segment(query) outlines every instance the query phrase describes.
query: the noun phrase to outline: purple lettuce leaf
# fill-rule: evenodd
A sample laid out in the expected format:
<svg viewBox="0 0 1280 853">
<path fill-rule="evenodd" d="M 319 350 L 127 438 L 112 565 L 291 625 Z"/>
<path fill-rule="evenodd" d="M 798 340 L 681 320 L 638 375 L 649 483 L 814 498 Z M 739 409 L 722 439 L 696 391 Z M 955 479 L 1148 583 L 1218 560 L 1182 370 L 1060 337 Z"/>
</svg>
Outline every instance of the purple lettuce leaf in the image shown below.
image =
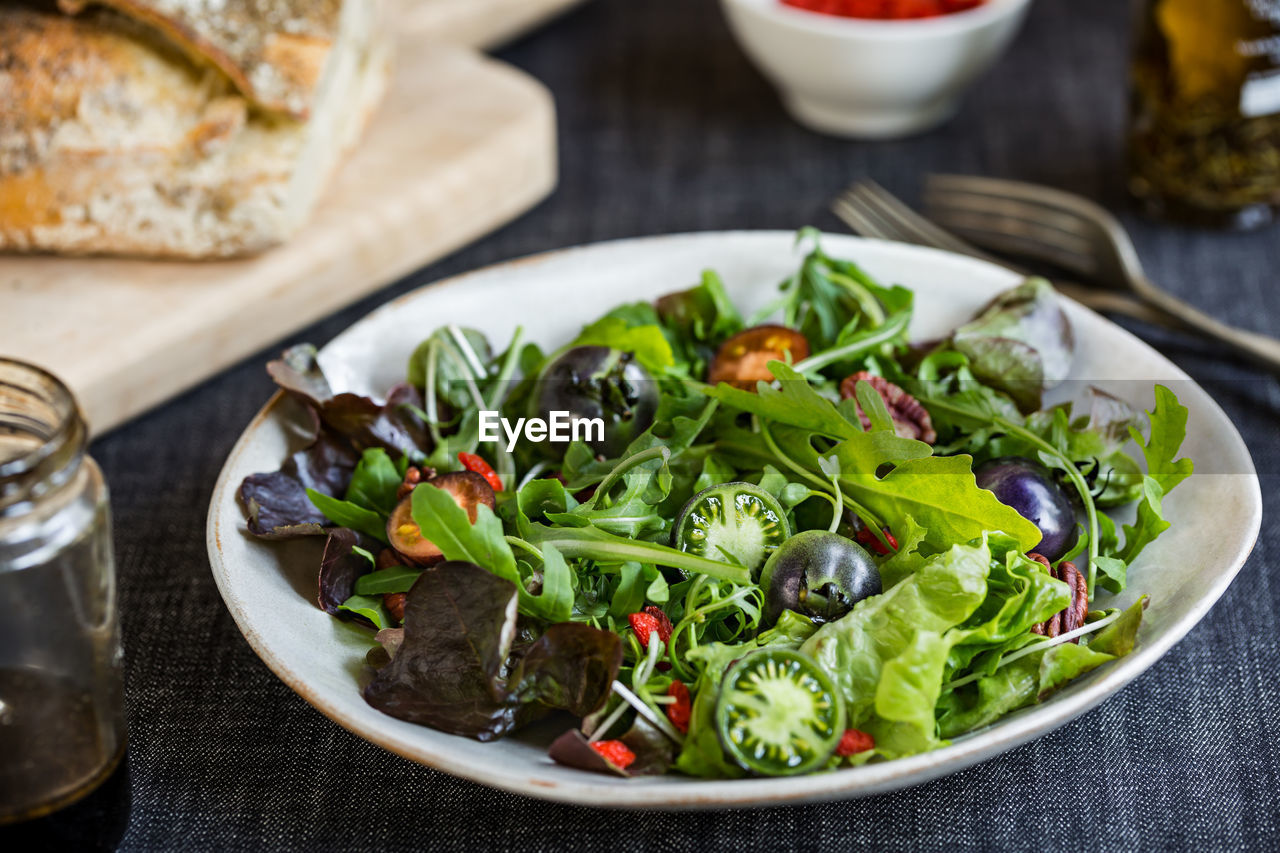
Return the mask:
<svg viewBox="0 0 1280 853">
<path fill-rule="evenodd" d="M 483 741 L 494 740 L 556 708 L 582 716 L 604 704 L 622 661 L 621 639 L 614 633 L 575 623 L 554 624 L 516 656 L 512 652 L 517 629 L 517 590 L 515 585 L 469 562 L 447 561 L 425 571 L 406 595 L 403 636 L 389 663 L 382 666 L 363 694 L 372 706 L 392 716 Z"/>
<path fill-rule="evenodd" d="M 373 565 L 368 558 L 353 549 L 362 542 L 360 534 L 347 528 L 337 528 L 330 532 L 326 541 L 318 578 L 318 606 L 327 613 L 338 618 L 372 624 L 359 615 L 347 610 L 339 610 L 340 606 L 355 594 L 355 584 L 358 578 L 372 570 Z"/>
<path fill-rule="evenodd" d="M 279 471 L 249 475 L 242 483 L 238 493 L 246 512 L 248 530 L 255 535 L 270 539 L 284 539 L 324 533 L 329 522 L 307 497 L 307 488 L 333 496 L 342 496 L 359 457 L 349 442 L 322 426 L 309 445 L 286 460 Z"/>
<path fill-rule="evenodd" d="M 354 393 L 334 394 L 316 359 L 315 347 L 303 344 L 287 349 L 281 358 L 269 363 L 267 370 L 280 387 L 303 405 L 313 420 L 313 438 L 306 448 L 290 457 L 278 471 L 252 474 L 243 481 L 238 494 L 245 509 L 250 533 L 264 538 L 279 539 L 322 534 L 333 525 L 306 496 L 309 488 L 326 495 L 340 497 L 345 493 L 362 450 L 380 447 L 398 456 L 420 457 L 431 445 L 426 425 L 416 414 L 424 404 L 420 393 L 407 383 L 392 387 L 384 404 Z"/>
<path fill-rule="evenodd" d="M 347 392 L 335 394 L 317 362 L 317 349 L 309 344 L 301 344 L 286 350 L 280 359 L 270 362 L 267 371 L 281 388 L 313 410 L 325 425 L 351 442 L 358 451 L 378 446 L 401 455 L 418 456 L 429 446 L 429 433 L 424 422 L 415 414 L 414 409 L 421 410 L 424 402 L 419 391 L 407 383 L 401 383 L 389 390 L 385 404 L 363 395 Z"/>
<path fill-rule="evenodd" d="M 394 717 L 484 741 L 494 740 L 513 728 L 513 709 L 501 677 L 515 636 L 518 597 L 515 585 L 467 562 L 447 561 L 423 573 L 407 595 L 404 618 L 404 638 L 396 654 L 365 689 L 364 696 L 370 705 Z"/>
<path fill-rule="evenodd" d="M 521 706 L 517 721 L 522 724 L 550 709 L 564 710 L 584 718 L 604 705 L 609 696 L 612 683 L 622 665 L 623 649 L 620 637 L 613 632 L 603 631 L 581 623 L 568 622 L 551 625 L 523 655 L 509 681 L 513 697 Z"/>
</svg>

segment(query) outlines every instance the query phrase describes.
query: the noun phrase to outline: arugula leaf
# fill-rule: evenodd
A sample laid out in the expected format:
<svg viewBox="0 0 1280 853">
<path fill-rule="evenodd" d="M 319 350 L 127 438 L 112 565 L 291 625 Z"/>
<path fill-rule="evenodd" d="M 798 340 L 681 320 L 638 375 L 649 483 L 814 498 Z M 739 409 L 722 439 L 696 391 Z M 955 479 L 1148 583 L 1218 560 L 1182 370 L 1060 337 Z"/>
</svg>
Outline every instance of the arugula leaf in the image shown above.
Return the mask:
<svg viewBox="0 0 1280 853">
<path fill-rule="evenodd" d="M 574 573 L 560 552 L 554 545 L 544 544 L 541 550 L 543 559 L 542 584 L 540 592 L 535 596 L 525 591 L 524 585 L 520 583 L 521 601 L 530 612 L 550 622 L 565 622 L 571 618 L 574 602 Z"/>
<path fill-rule="evenodd" d="M 421 567 L 393 566 L 363 575 L 356 580 L 354 587 L 356 594 L 367 596 L 407 592 L 423 571 Z"/>
<path fill-rule="evenodd" d="M 657 375 L 663 374 L 676 365 L 671 346 L 661 327 L 655 324 L 636 326 L 630 326 L 626 320 L 615 316 L 606 316 L 584 328 L 570 346 L 604 346 L 633 353 L 636 361 Z"/>
<path fill-rule="evenodd" d="M 821 248 L 819 230 L 806 227 L 797 234 L 797 243 L 812 241 L 814 247 L 805 257 L 798 272 L 782 282 L 780 288 L 784 294 L 778 303 L 769 306 L 752 318 L 752 325 L 781 308 L 784 325 L 799 330 L 815 349 L 815 356 L 822 357 L 827 350 L 843 346 L 883 326 L 893 326 L 892 331 L 875 345 L 905 343 L 904 333 L 910 313 L 913 295 L 908 289 L 898 286 L 887 288 L 880 286 L 853 262 L 831 258 Z"/>
<path fill-rule="evenodd" d="M 619 568 L 619 580 L 608 609 L 609 616 L 620 622 L 626 619 L 629 614 L 640 611 L 649 602 L 664 604 L 669 600 L 669 588 L 665 578 L 654 564 L 625 561 Z"/>
<path fill-rule="evenodd" d="M 404 478 L 383 448 L 369 448 L 364 451 L 354 470 L 345 495 L 345 500 L 376 511 L 385 517 L 390 515 L 398 503 L 397 492 Z"/>
<path fill-rule="evenodd" d="M 1152 411 L 1148 412 L 1150 423 L 1150 438 L 1144 441 L 1139 431 L 1130 426 L 1130 435 L 1141 448 L 1148 467 L 1148 475 L 1156 481 L 1165 495 L 1193 472 L 1193 462 L 1188 458 L 1174 460 L 1185 438 L 1188 415 L 1187 407 L 1181 405 L 1174 393 L 1165 386 L 1156 384 L 1154 391 L 1156 402 Z"/>
<path fill-rule="evenodd" d="M 696 574 L 702 574 L 741 585 L 750 584 L 750 573 L 743 567 L 712 560 L 655 543 L 619 537 L 594 527 L 572 528 L 550 527 L 539 524 L 531 524 L 529 540 L 536 545 L 543 546 L 551 544 L 567 557 L 590 559 L 608 563 L 621 563 L 632 561 L 676 568 Z"/>
<path fill-rule="evenodd" d="M 1175 459 L 1185 437 L 1188 410 L 1178 402 L 1176 395 L 1165 386 L 1157 385 L 1155 389 L 1156 404 L 1148 414 L 1150 422 L 1150 438 L 1145 440 L 1136 428 L 1130 427 L 1130 435 L 1141 449 L 1147 464 L 1148 472 L 1142 482 L 1142 496 L 1138 505 L 1135 522 L 1124 526 L 1124 543 L 1122 548 L 1108 547 L 1098 559 L 1098 567 L 1104 574 L 1102 586 L 1118 593 L 1124 584 L 1123 564 L 1131 564 L 1152 541 L 1169 528 L 1170 522 L 1163 516 L 1163 497 L 1193 472 L 1193 463 L 1189 458 Z"/>
<path fill-rule="evenodd" d="M 667 447 L 659 445 L 651 449 L 625 458 L 601 481 L 590 500 L 567 512 L 546 514 L 546 518 L 553 523 L 577 527 L 590 523 L 604 530 L 631 538 L 658 538 L 666 534 L 671 522 L 655 509 L 665 499 L 671 490 L 672 477 L 669 467 L 670 451 Z M 623 487 L 620 494 L 614 494 L 613 488 L 621 479 Z"/>
<path fill-rule="evenodd" d="M 739 410 L 751 413 L 774 422 L 802 428 L 811 432 L 835 438 L 850 438 L 864 434 L 861 426 L 843 417 L 831 402 L 817 393 L 802 375 L 783 362 L 771 361 L 768 366 L 777 381 L 777 388 L 765 382 L 758 383 L 758 392 L 749 392 L 724 383 L 707 390 L 707 395 Z"/>
<path fill-rule="evenodd" d="M 867 416 L 872 431 L 895 430 L 892 417 L 883 398 L 867 380 L 861 379 L 855 385 L 855 393 L 858 406 Z"/>
<path fill-rule="evenodd" d="M 655 304 L 656 312 L 673 346 L 687 366 L 690 376 L 703 376 L 717 346 L 727 338 L 743 330 L 744 323 L 737 309 L 729 298 L 718 275 L 709 269 L 702 273 L 701 282 L 693 288 L 660 297 Z"/>
<path fill-rule="evenodd" d="M 881 478 L 875 473 L 882 463 L 864 439 L 841 442 L 832 449 L 841 464 L 840 486 L 843 492 L 882 519 L 892 520 L 891 529 L 902 519 L 909 517 L 926 530 L 925 541 L 939 551 L 953 544 L 978 540 L 988 533 L 1000 531 L 1008 535 L 1020 550 L 1032 549 L 1041 539 L 1040 529 L 1011 508 L 999 502 L 991 492 L 978 487 L 972 469 L 972 460 L 966 456 L 905 458 Z M 882 431 L 865 435 L 890 437 Z M 810 448 L 812 462 L 816 465 L 816 452 Z"/>
<path fill-rule="evenodd" d="M 327 518 L 339 526 L 353 529 L 377 539 L 383 543 L 387 543 L 386 518 L 378 512 L 347 500 L 341 500 L 312 489 L 307 489 L 306 494 L 314 506 Z"/>
<path fill-rule="evenodd" d="M 473 403 L 469 386 L 477 387 L 488 375 L 488 367 L 493 358 L 491 347 L 484 333 L 474 329 L 447 325 L 439 328 L 419 344 L 409 359 L 407 371 L 408 382 L 418 388 L 426 388 L 432 383 L 437 394 L 454 406 L 467 407 Z"/>
<path fill-rule="evenodd" d="M 436 545 L 447 559 L 474 563 L 502 578 L 515 582 L 518 578 L 513 552 L 506 541 L 501 522 L 488 507 L 482 504 L 478 506 L 474 525 L 470 520 L 467 511 L 458 505 L 451 494 L 429 483 L 421 483 L 412 492 L 411 515 L 424 537 Z"/>
<path fill-rule="evenodd" d="M 954 543 L 973 541 L 994 530 L 1010 534 L 1022 550 L 1033 548 L 1041 536 L 1037 527 L 975 484 L 969 457 L 930 457 L 930 446 L 885 429 L 866 432 L 841 414 L 794 370 L 777 361 L 769 364 L 780 380 L 778 389 L 762 384 L 757 395 L 722 385 L 710 392 L 724 403 L 786 426 L 770 427 L 777 445 L 764 453 L 794 470 L 800 468 L 817 488 L 825 488 L 819 453 L 812 445 L 813 433 L 843 440 L 831 449 L 841 466 L 840 486 L 846 497 L 857 504 L 854 511 L 894 522 L 909 516 L 928 532 L 928 541 L 940 551 Z M 879 473 L 884 466 L 894 466 L 882 478 Z M 721 430 L 722 435 L 734 435 L 733 430 Z M 754 437 L 743 436 L 744 441 L 754 441 Z"/>
<path fill-rule="evenodd" d="M 376 628 L 380 630 L 392 627 L 394 623 L 385 609 L 381 596 L 373 596 L 356 594 L 350 597 L 338 606 L 337 610 L 355 614 L 369 621 Z"/>
</svg>

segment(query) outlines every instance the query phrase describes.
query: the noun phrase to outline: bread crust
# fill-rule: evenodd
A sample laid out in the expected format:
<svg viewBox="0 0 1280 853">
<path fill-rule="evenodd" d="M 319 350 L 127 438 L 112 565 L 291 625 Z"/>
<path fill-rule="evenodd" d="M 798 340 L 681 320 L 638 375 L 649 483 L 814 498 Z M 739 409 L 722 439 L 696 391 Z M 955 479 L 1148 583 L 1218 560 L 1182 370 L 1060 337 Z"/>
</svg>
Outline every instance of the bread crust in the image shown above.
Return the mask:
<svg viewBox="0 0 1280 853">
<path fill-rule="evenodd" d="M 132 0 L 58 0 L 59 7 L 70 14 L 78 13 L 93 3 L 110 7 L 127 16 L 156 27 L 197 61 L 208 61 L 221 70 L 250 100 L 268 109 L 282 111 L 298 118 L 307 118 L 338 33 L 342 0 Z"/>
<path fill-rule="evenodd" d="M 194 62 L 153 28 L 109 10 L 91 10 L 74 18 L 31 7 L 0 6 L 0 250 L 100 253 L 189 258 L 224 257 L 260 251 L 286 239 L 303 223 L 347 140 L 332 131 L 334 109 L 345 117 L 340 126 L 362 121 L 372 111 L 386 74 L 385 57 L 377 58 L 370 39 L 344 47 L 346 71 L 316 123 L 261 108 L 217 68 Z"/>
</svg>

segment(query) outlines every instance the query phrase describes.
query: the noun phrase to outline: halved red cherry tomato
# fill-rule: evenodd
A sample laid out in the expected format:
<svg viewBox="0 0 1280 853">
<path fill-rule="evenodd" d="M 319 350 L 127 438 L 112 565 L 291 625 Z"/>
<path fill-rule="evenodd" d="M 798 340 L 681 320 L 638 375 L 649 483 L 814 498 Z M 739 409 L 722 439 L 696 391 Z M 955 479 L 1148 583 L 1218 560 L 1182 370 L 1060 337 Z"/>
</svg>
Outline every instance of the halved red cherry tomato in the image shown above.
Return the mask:
<svg viewBox="0 0 1280 853">
<path fill-rule="evenodd" d="M 758 381 L 771 382 L 774 378 L 767 364 L 773 360 L 798 362 L 810 356 L 810 346 L 804 336 L 797 331 L 781 325 L 760 325 L 728 338 L 719 348 L 709 368 L 708 382 L 713 385 L 723 382 L 753 392 Z"/>
<path fill-rule="evenodd" d="M 503 491 L 503 484 L 501 479 L 494 470 L 483 458 L 476 454 L 463 452 L 458 452 L 458 459 L 465 469 L 482 475 L 495 492 Z"/>
</svg>

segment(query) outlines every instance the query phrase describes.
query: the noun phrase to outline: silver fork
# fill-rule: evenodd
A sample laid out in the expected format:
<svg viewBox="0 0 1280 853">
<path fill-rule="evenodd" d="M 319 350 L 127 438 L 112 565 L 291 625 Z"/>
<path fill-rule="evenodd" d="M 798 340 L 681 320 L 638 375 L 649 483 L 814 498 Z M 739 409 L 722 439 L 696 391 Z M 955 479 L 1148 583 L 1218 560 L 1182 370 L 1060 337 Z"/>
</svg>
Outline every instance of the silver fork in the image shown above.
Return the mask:
<svg viewBox="0 0 1280 853">
<path fill-rule="evenodd" d="M 1037 185 L 997 179 L 949 175 L 931 175 L 926 180 L 925 205 L 929 218 L 983 246 L 1016 255 L 1046 261 L 1121 291 L 1127 290 L 1140 301 L 1193 330 L 1224 343 L 1254 361 L 1274 371 L 1280 371 L 1280 340 L 1224 323 L 1157 287 L 1146 277 L 1130 238 L 1116 219 L 1102 207 L 1077 195 Z"/>
<path fill-rule="evenodd" d="M 852 185 L 834 199 L 831 205 L 831 210 L 855 232 L 864 236 L 931 247 L 977 258 L 1006 268 L 1021 275 L 1030 275 L 1030 271 L 1005 259 L 995 257 L 925 218 L 875 182 L 866 179 Z M 1054 285 L 1060 292 L 1097 311 L 1122 314 L 1153 324 L 1176 328 L 1181 327 L 1170 316 L 1122 293 L 1089 288 L 1078 284 L 1055 280 Z"/>
</svg>

